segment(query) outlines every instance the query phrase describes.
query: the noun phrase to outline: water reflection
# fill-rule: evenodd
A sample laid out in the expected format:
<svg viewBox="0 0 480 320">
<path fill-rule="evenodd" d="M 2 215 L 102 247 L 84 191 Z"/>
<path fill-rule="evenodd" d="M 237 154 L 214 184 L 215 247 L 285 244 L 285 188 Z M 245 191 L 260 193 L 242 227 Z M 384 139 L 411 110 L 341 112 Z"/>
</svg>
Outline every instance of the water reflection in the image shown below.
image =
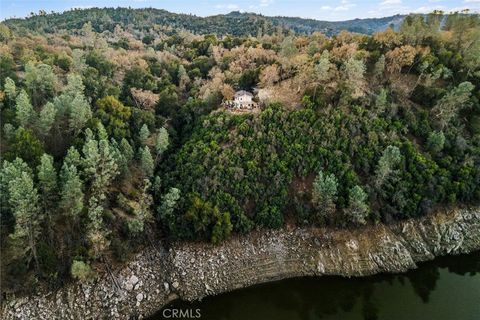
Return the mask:
<svg viewBox="0 0 480 320">
<path fill-rule="evenodd" d="M 381 275 L 372 277 L 350 279 L 339 277 L 302 278 L 261 285 L 205 299 L 201 302 L 191 303 L 175 301 L 166 308 L 201 309 L 202 319 L 215 320 L 239 320 L 274 319 L 283 320 L 340 319 L 344 320 L 353 319 L 375 320 L 380 319 L 480 319 L 480 252 L 469 255 L 442 258 L 423 264 L 416 270 L 401 275 Z M 161 311 L 151 319 L 163 319 Z"/>
</svg>

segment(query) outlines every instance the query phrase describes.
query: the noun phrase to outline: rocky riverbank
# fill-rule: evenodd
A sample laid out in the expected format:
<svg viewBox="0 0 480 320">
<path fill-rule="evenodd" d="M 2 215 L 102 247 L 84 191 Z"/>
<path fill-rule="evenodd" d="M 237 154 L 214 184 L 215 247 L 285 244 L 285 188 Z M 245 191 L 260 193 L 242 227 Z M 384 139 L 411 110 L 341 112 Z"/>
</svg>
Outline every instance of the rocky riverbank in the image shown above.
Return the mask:
<svg viewBox="0 0 480 320">
<path fill-rule="evenodd" d="M 32 296 L 6 301 L 2 307 L 1 319 L 128 319 L 132 317 L 144 317 L 150 315 L 172 300 L 178 298 L 193 300 L 256 284 L 290 277 L 330 275 L 361 276 L 384 272 L 402 272 L 416 267 L 416 263 L 432 259 L 439 255 L 466 253 L 480 249 L 480 207 L 468 209 L 460 209 L 442 212 L 420 219 L 403 222 L 388 226 L 378 225 L 352 231 L 321 228 L 296 229 L 292 230 L 258 231 L 242 237 L 237 237 L 219 246 L 198 243 L 176 244 L 170 249 L 152 246 L 139 254 L 123 268 L 103 274 L 94 281 L 86 284 L 74 283 L 54 292 L 45 292 Z"/>
</svg>

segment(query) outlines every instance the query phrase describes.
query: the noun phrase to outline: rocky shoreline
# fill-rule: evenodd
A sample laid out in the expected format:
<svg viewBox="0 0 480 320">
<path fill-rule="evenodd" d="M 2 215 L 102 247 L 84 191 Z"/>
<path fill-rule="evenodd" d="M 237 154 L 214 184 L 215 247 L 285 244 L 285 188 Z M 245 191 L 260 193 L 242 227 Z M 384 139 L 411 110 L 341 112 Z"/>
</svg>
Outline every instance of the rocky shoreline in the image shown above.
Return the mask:
<svg viewBox="0 0 480 320">
<path fill-rule="evenodd" d="M 331 275 L 362 276 L 385 272 L 394 273 L 414 268 L 418 262 L 427 261 L 441 255 L 467 253 L 480 249 L 480 206 L 439 212 L 430 216 L 387 226 L 383 225 L 371 226 L 356 230 L 342 230 L 323 228 L 311 228 L 256 231 L 248 235 L 234 238 L 218 246 L 201 243 L 176 243 L 169 249 L 153 246 L 136 255 L 125 267 L 102 275 L 92 282 L 84 284 L 74 283 L 52 292 L 40 292 L 35 295 L 10 300 L 3 304 L 0 319 L 117 319 L 142 318 L 151 315 L 174 299 L 197 300 L 209 295 L 213 295 L 256 284 L 290 277 Z"/>
</svg>

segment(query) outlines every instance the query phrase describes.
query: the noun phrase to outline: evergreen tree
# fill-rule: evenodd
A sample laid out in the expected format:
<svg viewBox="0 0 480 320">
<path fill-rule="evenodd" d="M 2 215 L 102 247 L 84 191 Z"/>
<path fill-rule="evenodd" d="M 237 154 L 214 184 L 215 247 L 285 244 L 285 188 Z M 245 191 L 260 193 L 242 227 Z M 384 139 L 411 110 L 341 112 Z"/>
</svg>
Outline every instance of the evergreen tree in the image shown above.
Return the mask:
<svg viewBox="0 0 480 320">
<path fill-rule="evenodd" d="M 82 78 L 79 74 L 68 74 L 67 79 L 67 84 L 64 88 L 63 90 L 63 94 L 65 94 L 71 99 L 75 98 L 77 96 L 83 96 L 84 94 L 85 87 L 83 83 Z"/>
<path fill-rule="evenodd" d="M 162 155 L 164 151 L 168 148 L 169 144 L 169 138 L 168 133 L 166 129 L 162 127 L 159 131 L 156 136 L 155 146 L 155 150 L 157 155 L 157 158 Z"/>
<path fill-rule="evenodd" d="M 363 96 L 364 92 L 365 83 L 364 78 L 364 74 L 366 70 L 365 63 L 361 60 L 350 58 L 346 62 L 343 66 L 343 72 L 344 82 L 346 87 L 350 93 L 353 98 L 357 98 Z"/>
<path fill-rule="evenodd" d="M 26 172 L 31 175 L 32 171 L 26 162 L 22 159 L 17 157 L 16 159 L 11 162 L 7 161 L 3 162 L 2 168 L 0 171 L 0 207 L 2 212 L 7 212 L 10 208 L 8 204 L 9 202 L 9 186 L 10 182 L 17 178 L 21 176 L 22 172 Z"/>
<path fill-rule="evenodd" d="M 109 231 L 105 227 L 103 222 L 103 218 L 104 208 L 100 203 L 101 199 L 100 199 L 95 196 L 91 196 L 89 200 L 88 207 L 88 211 L 89 223 L 87 229 L 87 237 L 90 243 L 91 247 L 89 254 L 92 258 L 96 258 L 100 257 L 110 244 L 107 237 L 108 237 Z"/>
<path fill-rule="evenodd" d="M 15 128 L 12 124 L 8 123 L 5 123 L 3 128 L 4 136 L 3 136 L 7 141 L 9 140 L 13 140 L 15 135 Z"/>
<path fill-rule="evenodd" d="M 29 257 L 33 257 L 37 271 L 39 270 L 39 265 L 37 252 L 36 248 L 41 234 L 41 223 L 43 219 L 38 206 L 39 198 L 37 190 L 34 186 L 33 179 L 29 172 L 21 171 L 20 175 L 11 180 L 8 185 L 9 203 L 12 212 L 15 219 L 15 226 L 13 234 L 10 234 L 10 237 L 14 243 L 19 257 L 25 256 Z"/>
<path fill-rule="evenodd" d="M 154 170 L 154 163 L 150 150 L 148 146 L 144 146 L 146 147 L 140 149 L 140 161 L 141 167 L 145 175 L 149 178 L 153 176 Z"/>
<path fill-rule="evenodd" d="M 143 124 L 140 130 L 139 135 L 139 139 L 141 144 L 144 145 L 146 144 L 148 139 L 150 135 L 150 132 L 147 125 L 145 124 Z"/>
<path fill-rule="evenodd" d="M 132 161 L 134 157 L 134 153 L 133 149 L 128 141 L 124 138 L 123 137 L 120 143 L 120 150 L 122 154 L 123 154 L 127 161 L 127 162 L 131 162 Z"/>
<path fill-rule="evenodd" d="M 81 164 L 82 166 L 82 161 L 81 156 L 77 149 L 73 146 L 72 146 L 68 149 L 67 154 L 64 159 L 64 164 L 66 164 L 68 166 L 72 166 L 72 165 L 76 168 L 80 168 Z"/>
<path fill-rule="evenodd" d="M 139 234 L 143 232 L 145 223 L 151 218 L 151 214 L 150 207 L 152 203 L 152 197 L 149 192 L 151 185 L 150 181 L 148 179 L 144 179 L 143 184 L 142 192 L 133 212 L 135 218 L 128 220 L 127 224 L 130 232 L 135 235 Z"/>
<path fill-rule="evenodd" d="M 53 103 L 49 102 L 42 108 L 42 109 L 40 113 L 39 122 L 39 128 L 40 132 L 43 136 L 47 136 L 49 133 L 55 120 L 56 115 L 57 111 Z"/>
<path fill-rule="evenodd" d="M 375 103 L 375 112 L 376 114 L 380 114 L 384 113 L 387 107 L 388 102 L 387 99 L 387 90 L 383 88 L 382 88 L 376 98 Z"/>
<path fill-rule="evenodd" d="M 5 80 L 4 89 L 6 96 L 10 101 L 14 101 L 16 97 L 16 86 L 14 81 L 9 77 L 8 76 Z"/>
<path fill-rule="evenodd" d="M 291 58 L 293 56 L 298 53 L 298 49 L 297 49 L 292 37 L 288 36 L 290 37 L 286 37 L 281 44 L 281 55 L 287 58 Z"/>
<path fill-rule="evenodd" d="M 29 100 L 29 98 L 25 90 L 22 89 L 16 99 L 16 118 L 20 126 L 25 127 L 33 123 L 35 117 L 35 113 L 32 105 Z"/>
<path fill-rule="evenodd" d="M 99 123 L 97 129 L 98 140 L 96 140 L 90 128 L 86 130 L 86 141 L 82 149 L 83 153 L 82 164 L 84 169 L 84 173 L 90 183 L 91 195 L 88 205 L 88 215 L 89 219 L 88 232 L 88 236 L 91 246 L 91 256 L 95 258 L 99 257 L 109 245 L 107 237 L 109 232 L 104 226 L 103 221 L 104 203 L 106 199 L 106 193 L 112 181 L 118 174 L 118 166 L 115 160 L 113 151 L 107 139 L 107 135 L 102 124 Z"/>
<path fill-rule="evenodd" d="M 366 201 L 368 196 L 365 192 L 360 186 L 357 185 L 350 189 L 349 198 L 349 205 L 346 211 L 349 220 L 352 224 L 359 225 L 364 225 L 369 212 L 369 207 Z"/>
<path fill-rule="evenodd" d="M 56 84 L 57 84 L 57 78 L 53 71 L 52 67 L 46 64 L 40 64 L 36 65 L 32 62 L 28 62 L 25 67 L 25 83 L 29 93 L 35 106 L 39 106 L 54 96 Z"/>
<path fill-rule="evenodd" d="M 438 132 L 436 131 L 432 132 L 431 132 L 429 136 L 427 141 L 427 145 L 428 149 L 434 153 L 436 153 L 440 152 L 444 148 L 445 140 L 445 136 L 443 132 L 441 131 Z"/>
<path fill-rule="evenodd" d="M 317 79 L 321 82 L 323 82 L 329 79 L 330 77 L 330 71 L 333 66 L 333 65 L 330 61 L 330 55 L 328 50 L 324 50 L 317 65 L 315 67 L 315 71 Z"/>
<path fill-rule="evenodd" d="M 96 140 L 90 128 L 86 130 L 86 142 L 83 147 L 83 154 L 82 163 L 86 177 L 90 180 L 93 193 L 100 195 L 99 199 L 102 200 L 104 196 L 103 193 L 106 192 L 107 188 L 118 173 L 118 168 L 113 156 L 112 150 L 108 141 L 109 140 L 104 139 L 104 135 L 105 135 L 103 126 L 99 123 L 98 130 L 99 140 Z"/>
<path fill-rule="evenodd" d="M 374 75 L 377 79 L 381 80 L 384 74 L 385 68 L 385 56 L 383 55 L 381 55 L 379 59 L 377 61 L 374 66 Z"/>
<path fill-rule="evenodd" d="M 57 195 L 58 190 L 57 179 L 57 173 L 54 167 L 53 162 L 53 157 L 47 154 L 43 154 L 40 160 L 40 164 L 37 169 L 38 173 L 39 188 L 42 196 L 43 207 L 45 212 L 53 211 L 55 199 Z"/>
<path fill-rule="evenodd" d="M 82 261 L 76 260 L 75 259 L 72 263 L 70 271 L 73 278 L 77 279 L 82 282 L 86 282 L 92 275 L 92 271 L 90 265 Z"/>
<path fill-rule="evenodd" d="M 434 119 L 437 123 L 440 128 L 441 129 L 445 128 L 452 120 L 458 116 L 459 111 L 469 105 L 469 101 L 474 85 L 469 82 L 463 82 L 456 87 L 439 100 L 431 111 Z"/>
<path fill-rule="evenodd" d="M 388 176 L 393 173 L 396 166 L 398 166 L 401 160 L 401 154 L 399 149 L 395 146 L 388 146 L 384 151 L 379 161 L 376 171 L 375 182 L 376 186 L 380 189 L 383 184 Z"/>
<path fill-rule="evenodd" d="M 61 172 L 61 178 L 62 186 L 60 196 L 60 207 L 66 215 L 71 217 L 75 220 L 77 220 L 84 206 L 84 201 L 83 184 L 81 180 L 76 167 L 72 164 L 69 165 L 68 162 L 64 162 Z"/>
<path fill-rule="evenodd" d="M 161 204 L 157 209 L 158 216 L 163 223 L 167 226 L 170 231 L 176 230 L 176 218 L 174 214 L 174 210 L 176 207 L 177 203 L 180 199 L 180 190 L 176 188 L 170 188 L 167 194 L 163 197 Z"/>
<path fill-rule="evenodd" d="M 92 112 L 89 104 L 85 99 L 83 95 L 77 94 L 71 103 L 70 117 L 69 126 L 71 130 L 75 136 L 79 134 L 83 129 L 92 116 Z"/>
<path fill-rule="evenodd" d="M 326 175 L 321 169 L 313 183 L 312 197 L 312 201 L 314 205 L 318 211 L 316 218 L 317 222 L 322 222 L 322 220 L 335 211 L 335 203 L 337 196 L 338 182 L 336 178 L 333 174 Z"/>
<path fill-rule="evenodd" d="M 73 70 L 79 73 L 79 74 L 83 74 L 83 73 L 87 67 L 85 58 L 84 51 L 80 49 L 74 49 L 72 52 L 72 60 L 73 60 L 72 64 Z"/>
</svg>

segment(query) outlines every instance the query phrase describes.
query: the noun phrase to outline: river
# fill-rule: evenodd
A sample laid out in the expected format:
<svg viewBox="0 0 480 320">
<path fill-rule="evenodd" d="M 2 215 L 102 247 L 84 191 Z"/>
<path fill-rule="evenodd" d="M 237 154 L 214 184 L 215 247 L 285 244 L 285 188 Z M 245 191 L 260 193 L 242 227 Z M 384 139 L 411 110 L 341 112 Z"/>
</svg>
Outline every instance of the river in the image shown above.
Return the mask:
<svg viewBox="0 0 480 320">
<path fill-rule="evenodd" d="M 402 274 L 388 274 L 362 278 L 348 278 L 331 276 L 289 279 L 255 286 L 208 298 L 200 302 L 191 303 L 180 301 L 175 301 L 156 314 L 152 319 L 172 319 L 173 308 L 188 311 L 191 319 L 198 315 L 195 310 L 199 309 L 200 319 L 213 320 L 301 320 L 325 319 L 348 320 L 353 319 L 426 320 L 430 319 L 441 320 L 480 320 L 480 251 L 473 254 L 439 258 L 434 261 L 421 264 L 418 269 Z"/>
</svg>

